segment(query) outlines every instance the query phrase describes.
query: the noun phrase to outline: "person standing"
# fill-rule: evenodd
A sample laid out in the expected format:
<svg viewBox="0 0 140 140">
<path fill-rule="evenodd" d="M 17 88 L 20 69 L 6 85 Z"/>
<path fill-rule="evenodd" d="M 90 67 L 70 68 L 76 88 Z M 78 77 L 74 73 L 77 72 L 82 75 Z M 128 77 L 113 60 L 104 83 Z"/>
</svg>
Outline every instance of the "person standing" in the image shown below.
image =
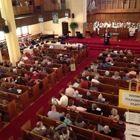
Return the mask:
<svg viewBox="0 0 140 140">
<path fill-rule="evenodd" d="M 109 40 L 110 38 L 110 34 L 106 28 L 104 35 L 103 33 L 104 41 L 104 45 L 109 45 L 110 44 Z"/>
</svg>

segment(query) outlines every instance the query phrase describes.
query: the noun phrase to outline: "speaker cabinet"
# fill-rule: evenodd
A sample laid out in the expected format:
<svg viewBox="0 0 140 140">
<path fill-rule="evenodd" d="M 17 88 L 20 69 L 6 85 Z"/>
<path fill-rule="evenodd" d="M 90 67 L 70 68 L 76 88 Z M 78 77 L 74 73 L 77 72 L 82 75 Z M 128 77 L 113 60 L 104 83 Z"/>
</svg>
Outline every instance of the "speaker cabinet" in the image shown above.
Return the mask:
<svg viewBox="0 0 140 140">
<path fill-rule="evenodd" d="M 76 17 L 75 16 L 73 12 L 72 14 L 72 18 Z"/>
<path fill-rule="evenodd" d="M 67 35 L 68 33 L 68 22 L 62 22 L 62 33 L 63 35 Z"/>
<path fill-rule="evenodd" d="M 5 33 L 9 33 L 9 27 L 7 25 L 3 27 L 5 28 L 3 29 Z"/>
</svg>

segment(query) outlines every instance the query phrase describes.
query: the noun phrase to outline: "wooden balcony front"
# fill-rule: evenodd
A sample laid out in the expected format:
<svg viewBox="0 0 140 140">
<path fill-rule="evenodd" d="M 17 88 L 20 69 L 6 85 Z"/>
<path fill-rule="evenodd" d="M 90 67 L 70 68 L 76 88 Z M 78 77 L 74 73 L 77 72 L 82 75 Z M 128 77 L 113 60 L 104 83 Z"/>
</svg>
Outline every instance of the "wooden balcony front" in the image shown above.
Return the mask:
<svg viewBox="0 0 140 140">
<path fill-rule="evenodd" d="M 14 15 L 22 15 L 29 14 L 33 13 L 33 5 L 28 5 L 30 6 L 13 6 Z"/>
</svg>

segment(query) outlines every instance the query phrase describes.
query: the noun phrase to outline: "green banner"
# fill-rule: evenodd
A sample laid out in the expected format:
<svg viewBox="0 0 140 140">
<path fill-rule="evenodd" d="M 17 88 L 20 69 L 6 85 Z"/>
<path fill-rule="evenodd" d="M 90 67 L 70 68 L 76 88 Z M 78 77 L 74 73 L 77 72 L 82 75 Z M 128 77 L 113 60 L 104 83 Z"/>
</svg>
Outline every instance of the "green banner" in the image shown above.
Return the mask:
<svg viewBox="0 0 140 140">
<path fill-rule="evenodd" d="M 53 24 L 54 23 L 58 23 L 59 21 L 58 17 L 58 13 L 52 13 Z"/>
</svg>

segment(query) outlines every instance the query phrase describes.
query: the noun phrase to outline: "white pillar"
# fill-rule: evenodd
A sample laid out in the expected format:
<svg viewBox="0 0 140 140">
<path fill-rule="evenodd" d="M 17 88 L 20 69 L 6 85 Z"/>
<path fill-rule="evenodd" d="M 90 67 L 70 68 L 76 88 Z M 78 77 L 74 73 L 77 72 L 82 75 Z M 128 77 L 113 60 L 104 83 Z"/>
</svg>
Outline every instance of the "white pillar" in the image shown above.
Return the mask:
<svg viewBox="0 0 140 140">
<path fill-rule="evenodd" d="M 18 41 L 18 38 L 16 32 L 16 27 L 14 15 L 13 9 L 12 2 L 11 0 L 0 0 L 0 4 L 2 16 L 5 20 L 6 25 L 8 25 L 9 29 L 9 33 L 5 34 L 7 44 L 8 48 L 8 49 L 10 60 L 14 66 L 15 64 L 16 66 L 16 62 L 19 61 L 19 60 L 21 56 L 20 49 Z"/>
</svg>

